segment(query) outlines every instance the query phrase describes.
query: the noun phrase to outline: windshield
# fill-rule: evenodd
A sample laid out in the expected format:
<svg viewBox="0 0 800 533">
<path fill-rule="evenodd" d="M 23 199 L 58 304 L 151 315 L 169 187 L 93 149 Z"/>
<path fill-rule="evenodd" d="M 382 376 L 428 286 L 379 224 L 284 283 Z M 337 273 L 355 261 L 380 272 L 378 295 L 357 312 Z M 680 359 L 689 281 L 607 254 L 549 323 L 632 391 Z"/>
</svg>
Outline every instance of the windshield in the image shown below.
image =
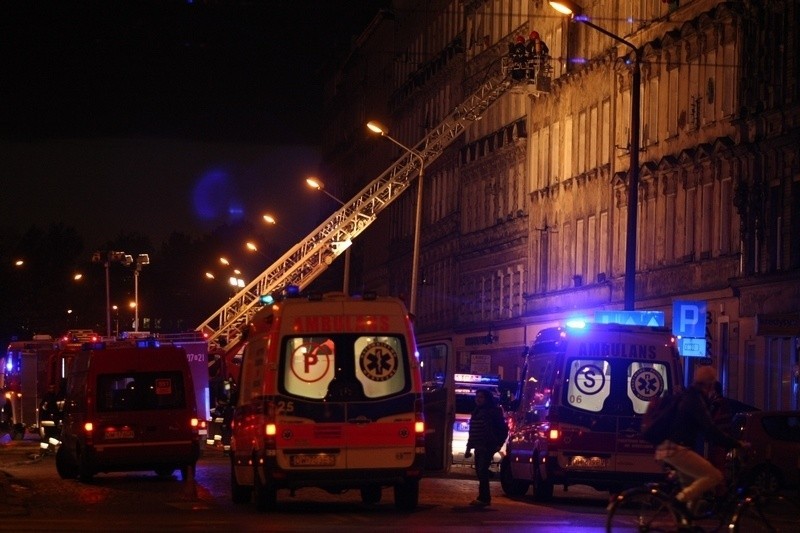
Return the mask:
<svg viewBox="0 0 800 533">
<path fill-rule="evenodd" d="M 522 401 L 520 408 L 528 417 L 532 416 L 537 417 L 542 415 L 543 411 L 549 408 L 557 374 L 556 366 L 557 354 L 528 356 L 527 367 L 523 389 Z"/>
<path fill-rule="evenodd" d="M 147 410 L 181 409 L 186 407 L 186 398 L 182 372 L 134 372 L 99 375 L 97 381 L 97 408 L 98 412 Z"/>
</svg>

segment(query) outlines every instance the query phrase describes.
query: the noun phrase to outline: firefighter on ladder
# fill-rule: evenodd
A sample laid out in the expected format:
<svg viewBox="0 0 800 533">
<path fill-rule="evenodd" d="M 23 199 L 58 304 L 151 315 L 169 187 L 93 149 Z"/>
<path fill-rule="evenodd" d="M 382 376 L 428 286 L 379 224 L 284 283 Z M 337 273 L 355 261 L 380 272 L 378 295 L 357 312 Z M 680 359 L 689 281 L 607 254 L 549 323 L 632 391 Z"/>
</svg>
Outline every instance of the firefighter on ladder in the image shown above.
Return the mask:
<svg viewBox="0 0 800 533">
<path fill-rule="evenodd" d="M 540 36 L 538 32 L 534 30 L 530 33 L 528 41 L 525 46 L 528 64 L 528 79 L 533 82 L 536 77 L 542 75 L 545 66 L 546 60 L 549 55 L 549 49 Z"/>
<path fill-rule="evenodd" d="M 511 73 L 512 79 L 519 81 L 526 77 L 526 72 L 527 54 L 525 44 L 525 40 L 522 35 L 518 35 L 514 43 L 509 43 L 509 57 L 511 61 Z"/>
</svg>

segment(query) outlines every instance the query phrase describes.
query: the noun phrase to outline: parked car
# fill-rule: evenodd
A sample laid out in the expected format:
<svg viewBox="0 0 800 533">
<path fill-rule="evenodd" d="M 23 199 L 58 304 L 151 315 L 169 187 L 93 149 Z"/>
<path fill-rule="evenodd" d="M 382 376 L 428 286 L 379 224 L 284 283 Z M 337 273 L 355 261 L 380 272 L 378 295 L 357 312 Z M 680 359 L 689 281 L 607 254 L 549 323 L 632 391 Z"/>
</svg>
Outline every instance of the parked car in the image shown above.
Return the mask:
<svg viewBox="0 0 800 533">
<path fill-rule="evenodd" d="M 800 486 L 800 411 L 753 411 L 736 414 L 733 421 L 733 436 L 738 439 L 750 443 L 750 447 L 744 452 L 741 462 L 742 473 L 749 482 L 767 491 L 776 491 L 781 489 Z"/>
</svg>

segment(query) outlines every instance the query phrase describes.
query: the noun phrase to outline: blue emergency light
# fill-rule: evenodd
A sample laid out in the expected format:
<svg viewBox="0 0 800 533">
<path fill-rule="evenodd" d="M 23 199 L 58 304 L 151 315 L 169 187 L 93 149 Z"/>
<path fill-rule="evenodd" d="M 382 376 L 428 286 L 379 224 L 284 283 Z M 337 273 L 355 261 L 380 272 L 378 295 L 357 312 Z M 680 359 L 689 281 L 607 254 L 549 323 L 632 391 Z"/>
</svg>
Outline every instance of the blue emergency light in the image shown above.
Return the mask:
<svg viewBox="0 0 800 533">
<path fill-rule="evenodd" d="M 160 343 L 157 339 L 151 338 L 141 339 L 136 340 L 136 348 L 156 348 L 160 347 Z"/>
<path fill-rule="evenodd" d="M 566 321 L 565 326 L 572 329 L 587 329 L 587 320 L 580 318 L 571 318 Z"/>
<path fill-rule="evenodd" d="M 93 350 L 101 350 L 106 348 L 106 344 L 103 340 L 99 342 L 87 342 L 82 344 L 82 350 L 86 351 Z"/>
<path fill-rule="evenodd" d="M 283 291 L 283 297 L 289 298 L 298 297 L 300 294 L 300 287 L 296 285 L 292 285 L 290 284 L 285 287 Z"/>
</svg>

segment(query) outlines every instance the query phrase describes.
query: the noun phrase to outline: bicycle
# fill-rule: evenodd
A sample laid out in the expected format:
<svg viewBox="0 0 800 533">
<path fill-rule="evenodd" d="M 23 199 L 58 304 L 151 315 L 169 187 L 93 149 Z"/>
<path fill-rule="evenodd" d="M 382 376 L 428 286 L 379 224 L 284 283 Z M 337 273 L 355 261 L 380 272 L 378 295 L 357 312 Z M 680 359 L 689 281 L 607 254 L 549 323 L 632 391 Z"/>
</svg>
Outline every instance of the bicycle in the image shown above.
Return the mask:
<svg viewBox="0 0 800 533">
<path fill-rule="evenodd" d="M 611 532 L 625 531 L 654 532 L 671 531 L 719 531 L 723 530 L 746 533 L 762 531 L 800 531 L 800 504 L 780 494 L 760 492 L 738 476 L 737 459 L 732 455 L 729 459 L 729 481 L 724 496 L 707 498 L 699 501 L 694 512 L 674 497 L 680 491 L 680 483 L 674 470 L 670 470 L 665 482 L 651 483 L 623 491 L 612 499 L 607 508 L 606 531 Z"/>
</svg>

